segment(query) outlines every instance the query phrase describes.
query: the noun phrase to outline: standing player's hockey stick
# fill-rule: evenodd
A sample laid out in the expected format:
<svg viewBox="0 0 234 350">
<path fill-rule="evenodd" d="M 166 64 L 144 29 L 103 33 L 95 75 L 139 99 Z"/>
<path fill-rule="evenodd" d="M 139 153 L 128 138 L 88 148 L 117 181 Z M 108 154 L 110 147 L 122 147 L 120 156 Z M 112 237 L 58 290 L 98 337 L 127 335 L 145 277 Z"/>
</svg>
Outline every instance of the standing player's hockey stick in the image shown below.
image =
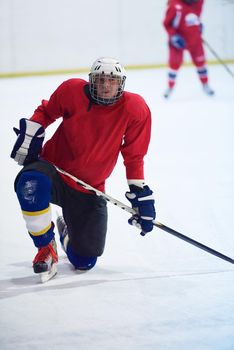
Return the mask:
<svg viewBox="0 0 234 350">
<path fill-rule="evenodd" d="M 228 66 L 219 56 L 215 51 L 205 39 L 202 40 L 203 42 L 207 47 L 210 51 L 218 60 L 224 67 L 228 73 L 233 77 L 231 78 L 234 78 L 234 74 Z"/>
<path fill-rule="evenodd" d="M 224 260 L 234 264 L 234 259 L 231 258 L 205 245 L 197 241 L 174 230 L 159 222 L 155 221 L 154 220 L 154 225 L 162 230 L 167 232 L 203 250 Z M 95 192 L 96 195 L 102 197 L 111 203 L 124 210 L 133 215 L 137 214 L 135 210 L 134 209 L 115 199 L 103 192 L 98 190 L 72 175 L 61 169 L 55 166 L 58 172 L 67 176 L 72 179 L 78 184 L 88 190 Z"/>
</svg>

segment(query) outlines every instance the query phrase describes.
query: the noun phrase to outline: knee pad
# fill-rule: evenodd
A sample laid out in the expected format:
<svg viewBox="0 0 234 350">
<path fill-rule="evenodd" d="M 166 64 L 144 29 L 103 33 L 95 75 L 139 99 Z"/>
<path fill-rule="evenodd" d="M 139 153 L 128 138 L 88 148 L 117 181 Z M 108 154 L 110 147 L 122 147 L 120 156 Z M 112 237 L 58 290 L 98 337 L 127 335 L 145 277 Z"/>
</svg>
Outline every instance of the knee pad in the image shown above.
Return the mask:
<svg viewBox="0 0 234 350">
<path fill-rule="evenodd" d="M 51 181 L 48 176 L 44 174 L 37 171 L 24 171 L 20 176 L 18 181 L 16 185 L 16 190 L 17 196 L 21 206 L 21 209 L 25 211 L 37 211 L 42 210 L 48 207 L 50 201 L 52 185 Z"/>
<path fill-rule="evenodd" d="M 45 246 L 54 238 L 54 226 L 51 220 L 51 213 L 50 202 L 52 186 L 51 180 L 44 174 L 36 171 L 24 171 L 20 176 L 18 181 L 16 185 L 16 191 L 17 195 L 21 208 L 23 216 L 25 220 L 27 229 L 30 235 L 33 240 L 36 247 L 40 247 Z"/>
<path fill-rule="evenodd" d="M 70 244 L 68 244 L 66 252 L 67 256 L 69 260 L 75 268 L 75 269 L 82 270 L 89 270 L 94 267 L 97 261 L 97 257 L 93 257 L 81 256 L 74 253 L 72 249 Z"/>
</svg>

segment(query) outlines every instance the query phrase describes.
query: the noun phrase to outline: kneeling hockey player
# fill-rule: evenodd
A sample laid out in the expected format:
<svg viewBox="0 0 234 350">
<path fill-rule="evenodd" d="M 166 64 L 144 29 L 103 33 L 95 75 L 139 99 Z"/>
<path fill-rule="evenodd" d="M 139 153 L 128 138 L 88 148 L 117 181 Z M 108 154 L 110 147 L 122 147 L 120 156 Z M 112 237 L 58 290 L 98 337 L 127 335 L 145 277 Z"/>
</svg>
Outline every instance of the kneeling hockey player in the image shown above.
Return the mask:
<svg viewBox="0 0 234 350">
<path fill-rule="evenodd" d="M 89 82 L 76 78 L 65 81 L 54 91 L 49 100 L 43 100 L 30 119 L 22 118 L 19 122 L 19 129 L 13 128 L 18 136 L 11 154 L 12 158 L 20 165 L 24 166 L 17 176 L 15 182 L 15 189 L 26 224 L 27 229 L 38 251 L 33 261 L 34 272 L 41 275 L 42 281 L 51 278 L 56 272 L 56 264 L 58 260 L 50 203 L 56 204 L 62 208 L 62 216 L 57 219 L 58 229 L 62 246 L 69 260 L 76 270 L 89 270 L 96 264 L 97 258 L 103 254 L 107 229 L 107 213 L 106 200 L 85 189 L 70 178 L 57 171 L 56 167 L 60 168 L 101 191 L 105 190 L 105 180 L 109 177 L 115 166 L 119 153 L 123 156 L 127 180 L 130 190 L 126 193 L 126 197 L 137 211 L 138 215 L 129 219 L 129 223 L 137 222 L 141 228 L 142 235 L 152 230 L 155 217 L 154 201 L 151 189 L 145 184 L 143 159 L 147 152 L 150 139 L 151 125 L 151 114 L 149 108 L 142 97 L 136 94 L 124 91 L 126 75 L 124 69 L 116 59 L 110 58 L 100 58 L 95 61 L 91 68 L 89 76 Z M 42 148 L 46 128 L 58 118 L 61 118 L 61 123 L 53 135 Z"/>
</svg>

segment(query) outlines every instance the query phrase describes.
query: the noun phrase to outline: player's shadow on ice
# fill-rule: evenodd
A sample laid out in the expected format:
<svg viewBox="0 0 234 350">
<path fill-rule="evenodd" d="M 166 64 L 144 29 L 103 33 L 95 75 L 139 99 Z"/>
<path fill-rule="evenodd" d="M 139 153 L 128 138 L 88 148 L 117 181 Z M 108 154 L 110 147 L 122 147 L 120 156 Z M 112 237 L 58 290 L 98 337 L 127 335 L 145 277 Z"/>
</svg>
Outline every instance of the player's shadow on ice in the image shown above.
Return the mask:
<svg viewBox="0 0 234 350">
<path fill-rule="evenodd" d="M 74 270 L 69 262 L 64 261 L 62 264 L 58 265 L 58 274 L 51 280 L 44 284 L 40 283 L 39 278 L 35 273 L 34 275 L 31 268 L 30 271 L 30 275 L 22 277 L 15 277 L 3 280 L 1 280 L 0 299 L 5 299 L 32 293 L 42 293 L 55 290 L 63 290 L 75 288 L 79 288 L 101 284 L 112 283 L 127 283 L 130 281 L 141 281 L 158 279 L 177 278 L 186 276 L 203 275 L 208 275 L 227 272 L 234 272 L 234 270 L 199 271 L 176 271 L 172 272 L 160 271 L 151 271 L 150 273 L 146 271 L 137 271 L 136 269 L 132 270 L 132 267 L 126 269 L 122 271 L 107 269 L 97 266 L 92 270 L 85 272 Z M 29 267 L 28 263 L 22 263 L 19 265 Z"/>
</svg>

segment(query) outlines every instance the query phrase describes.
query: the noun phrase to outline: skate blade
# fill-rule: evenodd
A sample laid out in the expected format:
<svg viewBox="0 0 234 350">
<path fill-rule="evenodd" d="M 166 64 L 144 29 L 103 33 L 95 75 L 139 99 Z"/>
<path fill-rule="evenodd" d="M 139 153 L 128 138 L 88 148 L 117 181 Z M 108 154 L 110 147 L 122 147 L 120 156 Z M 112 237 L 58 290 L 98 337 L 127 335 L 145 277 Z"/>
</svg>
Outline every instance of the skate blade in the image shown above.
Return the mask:
<svg viewBox="0 0 234 350">
<path fill-rule="evenodd" d="M 39 274 L 40 282 L 43 283 L 47 282 L 48 281 L 54 277 L 57 273 L 57 267 L 55 262 L 52 266 L 50 271 L 44 272 Z"/>
</svg>

